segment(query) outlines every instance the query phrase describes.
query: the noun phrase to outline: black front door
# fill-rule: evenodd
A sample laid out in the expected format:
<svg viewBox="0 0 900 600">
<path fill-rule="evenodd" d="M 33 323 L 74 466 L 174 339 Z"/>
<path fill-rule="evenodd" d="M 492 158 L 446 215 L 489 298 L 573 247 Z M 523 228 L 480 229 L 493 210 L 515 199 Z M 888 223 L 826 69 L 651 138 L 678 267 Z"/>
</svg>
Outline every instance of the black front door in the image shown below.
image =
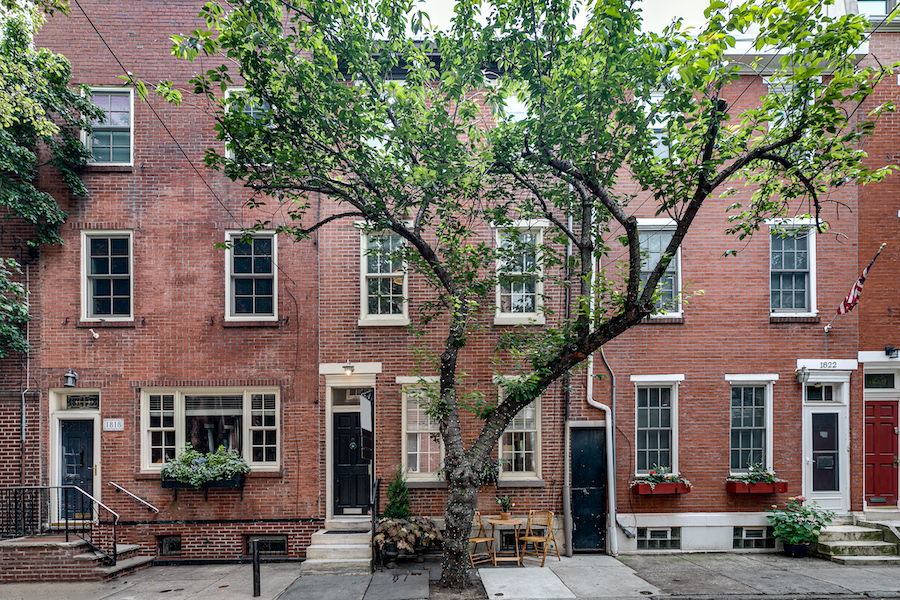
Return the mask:
<svg viewBox="0 0 900 600">
<path fill-rule="evenodd" d="M 573 549 L 577 551 L 604 551 L 606 546 L 607 498 L 607 478 L 605 429 L 597 428 L 572 428 L 571 433 L 572 459 L 572 504 L 573 526 Z"/>
<path fill-rule="evenodd" d="M 64 420 L 60 422 L 61 454 L 61 485 L 66 486 L 76 486 L 85 492 L 93 495 L 93 478 L 94 468 L 93 445 L 93 431 L 94 423 L 90 420 Z M 60 519 L 89 519 L 91 503 L 80 494 L 70 489 L 63 489 Z"/>
<path fill-rule="evenodd" d="M 360 414 L 356 412 L 350 413 L 335 413 L 333 417 L 334 433 L 334 446 L 333 450 L 334 462 L 334 515 L 365 514 L 368 508 L 370 490 L 368 461 L 362 458 L 361 453 Z"/>
</svg>

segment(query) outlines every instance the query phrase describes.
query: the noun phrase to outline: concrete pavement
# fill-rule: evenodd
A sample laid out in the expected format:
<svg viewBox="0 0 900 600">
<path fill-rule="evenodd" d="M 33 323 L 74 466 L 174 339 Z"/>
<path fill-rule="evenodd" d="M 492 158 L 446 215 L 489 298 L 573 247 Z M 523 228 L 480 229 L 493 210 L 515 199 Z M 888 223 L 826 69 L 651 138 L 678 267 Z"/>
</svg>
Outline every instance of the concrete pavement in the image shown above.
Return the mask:
<svg viewBox="0 0 900 600">
<path fill-rule="evenodd" d="M 900 567 L 887 565 L 871 566 L 842 565 L 815 558 L 794 559 L 780 554 L 716 553 L 712 554 L 624 555 L 618 559 L 603 555 L 578 555 L 558 561 L 549 557 L 544 569 L 531 562 L 523 567 L 512 565 L 477 569 L 489 600 L 597 600 L 676 597 L 680 600 L 695 598 L 699 600 L 761 598 L 768 600 L 786 600 L 800 597 L 868 600 L 882 598 L 900 599 Z M 41 583 L 0 585 L 0 600 L 232 600 L 252 598 L 252 577 L 250 565 L 156 566 L 109 583 Z M 300 563 L 266 563 L 261 567 L 263 600 L 424 600 L 429 598 L 429 581 L 440 577 L 440 564 L 435 560 L 420 564 L 401 561 L 399 569 L 358 576 L 303 575 Z"/>
</svg>

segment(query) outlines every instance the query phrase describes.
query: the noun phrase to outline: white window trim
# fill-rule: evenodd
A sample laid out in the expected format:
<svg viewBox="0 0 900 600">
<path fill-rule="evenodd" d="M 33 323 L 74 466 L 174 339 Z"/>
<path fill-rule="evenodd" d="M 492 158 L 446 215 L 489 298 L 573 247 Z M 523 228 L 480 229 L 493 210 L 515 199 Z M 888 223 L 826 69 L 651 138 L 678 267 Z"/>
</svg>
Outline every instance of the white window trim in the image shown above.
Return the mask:
<svg viewBox="0 0 900 600">
<path fill-rule="evenodd" d="M 542 477 L 542 419 L 541 398 L 540 396 L 533 401 L 535 405 L 535 422 L 536 426 L 535 437 L 535 471 L 511 472 L 504 472 L 502 464 L 499 464 L 499 470 L 498 479 L 506 482 L 523 481 L 540 481 Z M 498 405 L 504 400 L 504 384 L 521 378 L 523 376 L 508 376 L 498 375 L 493 377 L 493 382 L 497 385 Z M 499 462 L 503 457 L 502 447 L 503 439 L 506 429 L 503 430 L 497 444 L 497 456 Z"/>
<path fill-rule="evenodd" d="M 277 234 L 273 231 L 260 231 L 252 233 L 252 237 L 270 237 L 272 241 L 272 251 L 273 315 L 267 315 L 238 315 L 234 313 L 234 292 L 232 283 L 233 279 L 232 269 L 233 265 L 233 242 L 240 239 L 244 232 L 240 230 L 227 230 L 225 240 L 227 245 L 225 255 L 225 321 L 239 322 L 244 321 L 277 321 L 279 304 L 278 291 L 278 241 Z"/>
<path fill-rule="evenodd" d="M 401 463 L 408 481 L 434 481 L 438 474 L 438 471 L 409 472 L 407 458 L 408 443 L 407 439 L 408 429 L 408 420 L 407 391 L 427 387 L 436 387 L 439 383 L 439 377 L 435 376 L 426 377 L 397 377 L 396 382 L 401 385 L 401 405 L 402 409 L 401 428 L 401 446 L 402 458 Z M 445 454 L 443 440 L 440 439 L 440 460 L 442 465 Z"/>
<path fill-rule="evenodd" d="M 495 230 L 494 235 L 496 248 L 500 249 L 505 233 L 512 230 L 537 232 L 536 250 L 536 260 L 537 268 L 535 272 L 536 280 L 535 290 L 536 298 L 535 307 L 537 311 L 528 313 L 510 313 L 501 311 L 501 289 L 499 281 L 495 287 L 495 307 L 494 325 L 544 325 L 546 321 L 543 309 L 543 296 L 544 292 L 542 254 L 541 249 L 544 237 L 544 230 L 551 226 L 548 219 L 532 219 L 530 220 L 516 220 L 508 225 L 500 226 L 493 225 Z M 501 262 L 497 260 L 495 265 L 496 273 L 500 273 Z"/>
<path fill-rule="evenodd" d="M 732 386 L 751 387 L 765 387 L 764 419 L 765 429 L 765 469 L 774 469 L 774 412 L 773 408 L 774 394 L 774 383 L 779 380 L 779 374 L 725 374 L 724 378 L 729 384 L 729 393 Z M 747 470 L 735 471 L 730 469 L 730 440 L 729 442 L 729 471 L 731 476 L 745 474 Z M 729 399 L 729 441 L 731 429 L 730 404 Z"/>
<path fill-rule="evenodd" d="M 410 322 L 408 315 L 409 299 L 408 289 L 409 277 L 408 265 L 404 259 L 403 263 L 403 277 L 402 292 L 404 300 L 402 313 L 397 315 L 372 315 L 368 314 L 367 265 L 367 244 L 370 235 L 399 235 L 392 231 L 367 231 L 360 229 L 360 257 L 359 262 L 360 284 L 360 315 L 358 321 L 358 326 L 408 326 Z M 363 227 L 365 224 L 359 223 L 356 227 Z M 406 243 L 401 236 L 401 243 Z"/>
<path fill-rule="evenodd" d="M 845 407 L 849 405 L 850 381 L 851 371 L 847 370 L 828 370 L 810 369 L 809 378 L 806 384 L 802 386 L 802 397 L 804 405 L 819 407 Z M 834 396 L 832 401 L 807 400 L 807 386 L 817 384 L 817 383 L 834 385 Z"/>
<path fill-rule="evenodd" d="M 794 218 L 788 219 L 769 220 L 765 223 L 769 226 L 768 245 L 769 249 L 767 257 L 768 265 L 768 278 L 767 287 L 769 291 L 767 295 L 767 301 L 770 307 L 770 317 L 809 317 L 818 315 L 817 302 L 817 279 L 816 242 L 817 235 L 815 219 Z M 772 237 L 773 230 L 778 227 L 797 228 L 803 228 L 807 229 L 808 249 L 810 311 L 793 313 L 787 312 L 774 312 L 771 308 L 771 271 Z"/>
<path fill-rule="evenodd" d="M 230 110 L 230 106 L 228 102 L 231 96 L 247 92 L 247 88 L 243 86 L 226 87 L 225 94 L 225 109 L 226 111 Z M 229 147 L 228 140 L 225 140 L 225 146 L 224 157 L 230 160 L 235 160 L 234 150 Z M 259 166 L 265 166 L 265 164 Z"/>
<path fill-rule="evenodd" d="M 140 439 L 141 471 L 146 472 L 160 472 L 165 463 L 150 463 L 149 422 L 149 403 L 150 395 L 175 395 L 175 412 L 174 419 L 176 455 L 180 454 L 186 444 L 185 425 L 185 412 L 184 397 L 205 394 L 228 395 L 243 394 L 242 413 L 242 454 L 252 471 L 280 471 L 284 431 L 281 424 L 280 390 L 276 387 L 187 387 L 183 388 L 167 387 L 141 388 L 141 424 Z M 277 432 L 276 462 L 252 462 L 251 415 L 251 398 L 252 394 L 275 394 L 275 428 Z"/>
<path fill-rule="evenodd" d="M 134 321 L 135 307 L 134 282 L 135 278 L 134 267 L 134 253 L 133 230 L 81 230 L 81 320 L 88 322 L 105 322 L 109 321 L 124 322 Z M 89 279 L 90 250 L 89 245 L 90 238 L 115 237 L 121 237 L 127 235 L 129 247 L 130 311 L 129 316 L 91 316 L 91 304 L 92 300 Z"/>
<path fill-rule="evenodd" d="M 672 458 L 671 473 L 676 475 L 680 474 L 679 470 L 678 451 L 679 447 L 678 440 L 678 409 L 679 405 L 678 398 L 679 384 L 685 380 L 684 374 L 664 374 L 660 375 L 631 375 L 630 380 L 635 384 L 634 395 L 634 421 L 635 443 L 633 461 L 634 459 L 634 476 L 639 477 L 647 474 L 638 470 L 637 463 L 638 395 L 638 388 L 645 387 L 671 387 L 670 397 L 672 402 L 671 415 L 672 445 Z"/>
<path fill-rule="evenodd" d="M 134 162 L 135 132 L 134 121 L 134 94 L 133 89 L 128 87 L 108 86 L 89 86 L 89 89 L 92 94 L 96 92 L 103 93 L 127 93 L 129 97 L 129 112 L 130 120 L 129 127 L 130 135 L 129 158 L 128 162 L 99 162 L 89 159 L 89 163 L 94 165 L 125 166 L 133 166 Z M 85 131 L 81 131 L 81 140 L 86 149 L 90 152 L 92 148 L 92 137 Z"/>
<path fill-rule="evenodd" d="M 676 273 L 676 288 L 675 292 L 676 304 L 676 311 L 664 312 L 650 315 L 649 319 L 672 318 L 683 318 L 682 267 L 681 259 L 682 249 L 680 244 L 674 258 Z M 645 219 L 638 219 L 637 223 L 639 232 L 648 231 L 653 232 L 663 230 L 670 230 L 674 231 L 676 224 L 674 220 L 665 218 L 649 218 Z"/>
</svg>

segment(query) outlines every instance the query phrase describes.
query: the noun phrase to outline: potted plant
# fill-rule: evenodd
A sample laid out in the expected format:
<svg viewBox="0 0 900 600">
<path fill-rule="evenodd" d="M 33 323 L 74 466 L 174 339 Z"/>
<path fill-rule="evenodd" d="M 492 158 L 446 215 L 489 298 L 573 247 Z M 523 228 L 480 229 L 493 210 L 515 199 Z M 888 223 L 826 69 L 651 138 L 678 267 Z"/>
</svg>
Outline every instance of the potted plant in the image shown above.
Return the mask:
<svg viewBox="0 0 900 600">
<path fill-rule="evenodd" d="M 765 468 L 763 464 L 760 462 L 748 466 L 748 471 L 742 474 L 726 478 L 726 488 L 729 493 L 740 494 L 759 494 L 782 493 L 787 491 L 787 481 L 777 478 L 774 470 Z"/>
<path fill-rule="evenodd" d="M 497 496 L 496 501 L 500 506 L 501 509 L 500 518 L 507 521 L 510 517 L 510 511 L 512 506 L 514 506 L 509 496 Z"/>
<path fill-rule="evenodd" d="M 396 561 L 400 551 L 404 550 L 411 554 L 415 552 L 416 536 L 416 527 L 405 519 L 397 518 L 382 518 L 377 522 L 373 542 L 382 554 L 382 561 L 388 569 L 396 568 Z"/>
<path fill-rule="evenodd" d="M 424 516 L 413 516 L 408 518 L 416 537 L 415 549 L 418 562 L 424 562 L 424 553 L 427 548 L 434 546 L 443 541 L 442 535 L 433 520 Z"/>
<path fill-rule="evenodd" d="M 411 515 L 409 496 L 409 492 L 405 482 L 405 473 L 402 467 L 398 466 L 395 471 L 394 476 L 386 491 L 386 505 L 384 510 L 382 516 L 386 518 L 399 519 L 408 519 Z"/>
<path fill-rule="evenodd" d="M 816 502 L 806 505 L 804 496 L 789 497 L 784 509 L 779 510 L 776 504 L 772 506 L 772 514 L 766 517 L 773 526 L 774 536 L 781 541 L 787 554 L 796 557 L 806 556 L 810 544 L 817 542 L 819 534 L 822 528 L 834 518 L 834 512 L 820 508 Z"/>
<path fill-rule="evenodd" d="M 692 483 L 678 474 L 671 473 L 669 467 L 655 464 L 647 475 L 636 476 L 632 481 L 630 485 L 631 489 L 638 495 L 667 495 L 689 493 L 692 487 Z"/>
<path fill-rule="evenodd" d="M 192 487 L 197 489 L 215 487 L 243 487 L 245 474 L 250 470 L 246 461 L 237 450 L 227 450 L 221 444 L 215 452 L 203 453 L 195 450 L 189 443 L 176 458 L 163 466 L 162 473 L 162 488 L 187 488 Z"/>
</svg>

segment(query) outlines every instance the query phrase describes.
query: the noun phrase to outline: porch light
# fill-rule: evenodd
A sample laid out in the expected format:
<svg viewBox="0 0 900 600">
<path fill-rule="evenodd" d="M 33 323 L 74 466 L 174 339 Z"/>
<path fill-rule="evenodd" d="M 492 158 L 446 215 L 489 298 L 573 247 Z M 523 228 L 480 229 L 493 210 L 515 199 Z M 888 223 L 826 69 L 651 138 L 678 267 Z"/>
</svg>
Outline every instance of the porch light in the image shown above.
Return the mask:
<svg viewBox="0 0 900 600">
<path fill-rule="evenodd" d="M 354 366 L 348 358 L 346 364 L 344 364 L 342 368 L 347 376 L 351 376 L 354 371 Z"/>
<path fill-rule="evenodd" d="M 885 352 L 886 356 L 890 358 L 898 358 L 900 355 L 900 349 L 892 346 L 885 346 Z"/>
<path fill-rule="evenodd" d="M 77 373 L 72 370 L 72 368 L 69 368 L 68 372 L 64 374 L 64 387 L 75 387 L 79 377 Z"/>
<path fill-rule="evenodd" d="M 798 381 L 801 385 L 805 385 L 808 381 L 810 376 L 810 372 L 808 368 L 804 366 L 800 368 L 795 371 L 795 375 Z"/>
</svg>

